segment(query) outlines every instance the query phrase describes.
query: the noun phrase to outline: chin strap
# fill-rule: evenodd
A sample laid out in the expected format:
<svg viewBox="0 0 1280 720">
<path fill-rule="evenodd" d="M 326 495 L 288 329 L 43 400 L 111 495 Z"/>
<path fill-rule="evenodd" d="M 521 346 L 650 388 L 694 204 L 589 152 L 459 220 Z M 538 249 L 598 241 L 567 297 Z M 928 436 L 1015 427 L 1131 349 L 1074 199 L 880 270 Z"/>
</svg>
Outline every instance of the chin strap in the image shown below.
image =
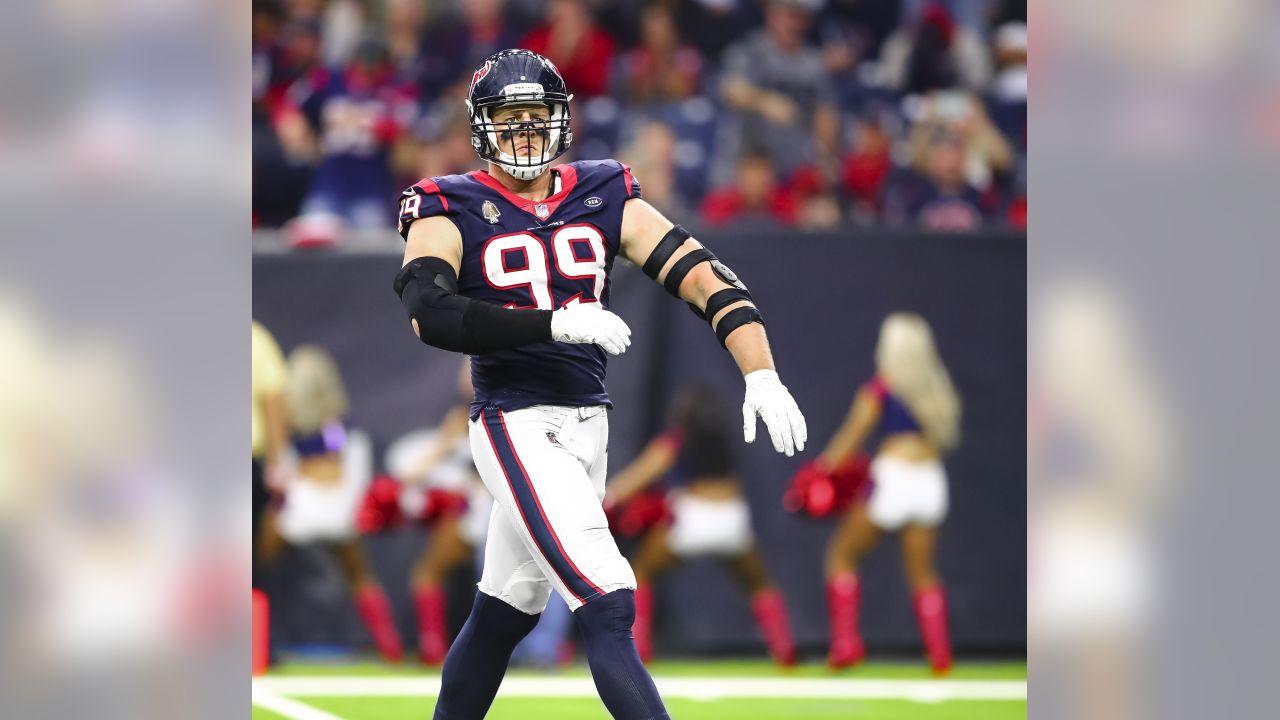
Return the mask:
<svg viewBox="0 0 1280 720">
<path fill-rule="evenodd" d="M 507 173 L 518 179 L 527 181 L 537 178 L 549 168 L 551 162 L 547 162 L 539 165 L 529 166 L 514 166 L 500 162 L 496 163 Z"/>
</svg>

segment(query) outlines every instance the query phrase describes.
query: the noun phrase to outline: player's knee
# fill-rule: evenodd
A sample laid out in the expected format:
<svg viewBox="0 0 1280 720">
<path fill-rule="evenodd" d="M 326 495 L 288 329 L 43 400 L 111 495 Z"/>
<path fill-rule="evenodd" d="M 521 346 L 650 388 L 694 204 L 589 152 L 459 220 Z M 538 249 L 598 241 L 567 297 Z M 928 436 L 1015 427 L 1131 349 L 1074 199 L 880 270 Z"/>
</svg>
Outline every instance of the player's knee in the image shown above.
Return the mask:
<svg viewBox="0 0 1280 720">
<path fill-rule="evenodd" d="M 589 641 L 593 638 L 613 636 L 630 638 L 636 611 L 634 591 L 629 589 L 619 589 L 594 598 L 574 611 L 575 619 L 584 635 Z"/>
<path fill-rule="evenodd" d="M 513 645 L 530 633 L 538 622 L 540 615 L 526 613 L 502 599 L 491 596 L 483 592 L 478 592 L 472 614 L 479 625 L 489 632 Z"/>
</svg>

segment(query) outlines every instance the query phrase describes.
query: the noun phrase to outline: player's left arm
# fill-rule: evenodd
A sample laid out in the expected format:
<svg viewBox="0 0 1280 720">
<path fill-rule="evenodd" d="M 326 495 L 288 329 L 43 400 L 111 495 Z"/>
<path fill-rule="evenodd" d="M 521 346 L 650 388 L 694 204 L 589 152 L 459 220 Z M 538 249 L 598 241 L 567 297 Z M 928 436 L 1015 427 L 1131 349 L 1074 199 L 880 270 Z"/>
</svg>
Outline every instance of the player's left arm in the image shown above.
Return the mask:
<svg viewBox="0 0 1280 720">
<path fill-rule="evenodd" d="M 621 253 L 674 295 L 686 301 L 696 313 L 705 318 L 744 375 L 746 386 L 744 406 L 744 439 L 749 443 L 755 440 L 757 415 L 764 421 L 776 450 L 790 456 L 797 450 L 803 450 L 807 435 L 805 421 L 793 398 L 780 380 L 773 361 L 761 315 L 745 285 L 707 249 L 642 199 L 633 198 L 624 205 L 621 236 Z"/>
</svg>

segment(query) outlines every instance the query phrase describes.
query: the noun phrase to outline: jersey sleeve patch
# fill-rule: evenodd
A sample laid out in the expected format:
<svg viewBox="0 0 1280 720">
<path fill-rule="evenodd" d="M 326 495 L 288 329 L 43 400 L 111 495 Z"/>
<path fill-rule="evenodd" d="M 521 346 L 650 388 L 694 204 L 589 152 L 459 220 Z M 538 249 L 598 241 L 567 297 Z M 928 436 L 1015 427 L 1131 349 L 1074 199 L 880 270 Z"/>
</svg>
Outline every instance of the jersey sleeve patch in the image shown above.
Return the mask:
<svg viewBox="0 0 1280 720">
<path fill-rule="evenodd" d="M 397 230 L 407 242 L 410 225 L 416 220 L 449 213 L 449 204 L 447 198 L 434 179 L 424 179 L 404 191 L 399 199 Z"/>
</svg>

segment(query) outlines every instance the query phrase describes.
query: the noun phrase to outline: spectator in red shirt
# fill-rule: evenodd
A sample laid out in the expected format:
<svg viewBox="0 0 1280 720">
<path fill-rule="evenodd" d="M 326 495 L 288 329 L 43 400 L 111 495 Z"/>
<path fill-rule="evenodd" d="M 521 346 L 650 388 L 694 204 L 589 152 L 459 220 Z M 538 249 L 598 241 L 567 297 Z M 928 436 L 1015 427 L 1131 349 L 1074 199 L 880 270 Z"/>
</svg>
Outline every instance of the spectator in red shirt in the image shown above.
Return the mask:
<svg viewBox="0 0 1280 720">
<path fill-rule="evenodd" d="M 1027 200 L 1025 192 L 1016 196 L 1006 209 L 1005 216 L 1006 223 L 1013 229 L 1023 231 L 1027 230 Z"/>
<path fill-rule="evenodd" d="M 604 94 L 608 88 L 610 66 L 615 52 L 615 43 L 612 37 L 595 25 L 587 0 L 551 0 L 548 5 L 547 22 L 532 31 L 522 39 L 519 46 L 546 56 L 557 66 L 567 85 L 580 99 Z"/>
<path fill-rule="evenodd" d="M 744 155 L 739 162 L 734 185 L 711 191 L 704 199 L 701 209 L 703 220 L 710 225 L 722 225 L 745 221 L 770 221 L 779 225 L 789 226 L 797 224 L 800 208 L 795 194 L 779 183 L 772 163 L 767 154 L 760 152 L 751 152 Z"/>
<path fill-rule="evenodd" d="M 626 54 L 623 68 L 626 96 L 631 103 L 640 104 L 686 99 L 697 91 L 703 63 L 700 53 L 695 49 L 682 43 L 671 7 L 657 2 L 651 2 L 644 7 L 641 16 L 641 37 L 639 46 Z"/>
<path fill-rule="evenodd" d="M 843 157 L 841 172 L 843 186 L 853 201 L 853 215 L 873 221 L 879 211 L 883 187 L 893 167 L 891 152 L 891 138 L 879 116 L 873 112 L 857 118 L 854 126 L 850 151 Z"/>
</svg>

